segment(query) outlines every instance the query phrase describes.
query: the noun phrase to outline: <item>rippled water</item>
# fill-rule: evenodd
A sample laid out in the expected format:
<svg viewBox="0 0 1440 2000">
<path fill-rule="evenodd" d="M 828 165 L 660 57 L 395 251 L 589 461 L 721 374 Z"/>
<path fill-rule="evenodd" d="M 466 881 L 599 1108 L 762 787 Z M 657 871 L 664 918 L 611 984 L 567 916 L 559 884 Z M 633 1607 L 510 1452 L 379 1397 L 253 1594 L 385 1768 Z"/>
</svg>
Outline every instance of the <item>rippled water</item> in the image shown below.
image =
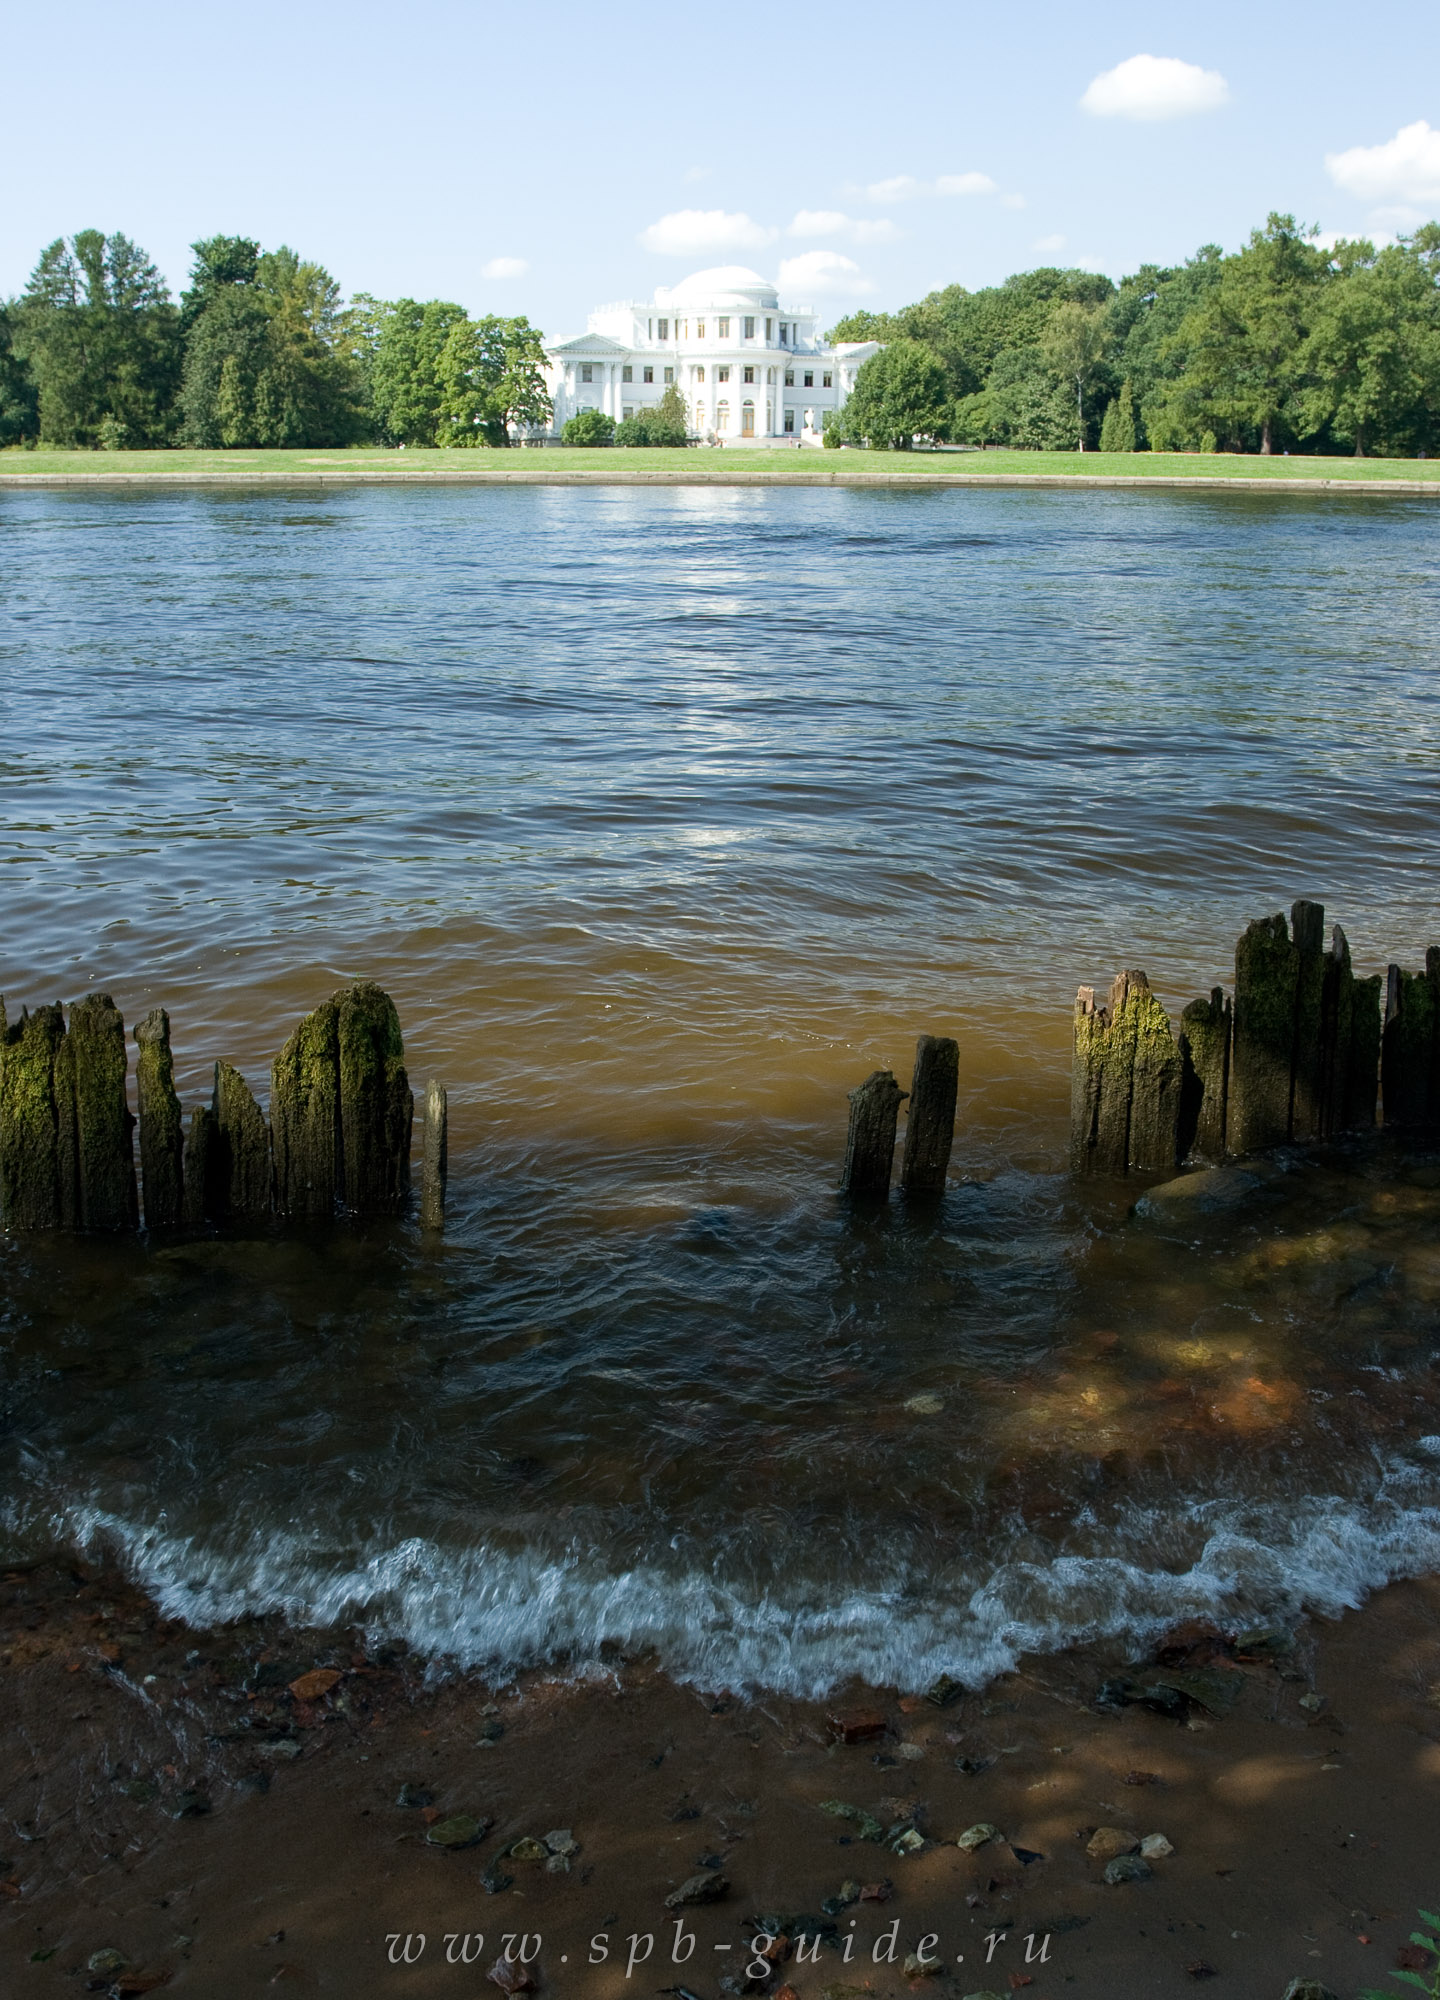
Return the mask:
<svg viewBox="0 0 1440 2000">
<path fill-rule="evenodd" d="M 1434 503 L 1241 494 L 370 488 L 0 495 L 1 985 L 9 1006 L 109 990 L 131 1022 L 158 1000 L 170 1009 L 187 1097 L 223 1054 L 259 1085 L 294 1019 L 346 978 L 379 977 L 399 1003 L 413 1078 L 451 1087 L 452 1223 L 440 1248 L 403 1226 L 169 1245 L 5 1243 L 1 1454 L 11 1554 L 64 1538 L 116 1545 L 172 1608 L 200 1620 L 262 1605 L 368 1621 L 444 1655 L 499 1663 L 651 1645 L 677 1674 L 815 1689 L 851 1671 L 908 1683 L 942 1667 L 980 1677 L 1022 1645 L 1142 1627 L 1185 1610 L 1328 1608 L 1440 1557 L 1440 1160 L 1376 1142 L 1275 1164 L 1243 1214 L 1179 1227 L 1129 1216 L 1136 1188 L 1075 1187 L 1062 1172 L 1073 988 L 1142 964 L 1172 1009 L 1221 978 L 1245 921 L 1313 894 L 1347 927 L 1360 969 L 1420 961 L 1439 930 Z M 881 1063 L 902 1075 L 921 1031 L 956 1034 L 963 1077 L 951 1190 L 937 1208 L 854 1217 L 833 1196 L 848 1088 Z"/>
</svg>

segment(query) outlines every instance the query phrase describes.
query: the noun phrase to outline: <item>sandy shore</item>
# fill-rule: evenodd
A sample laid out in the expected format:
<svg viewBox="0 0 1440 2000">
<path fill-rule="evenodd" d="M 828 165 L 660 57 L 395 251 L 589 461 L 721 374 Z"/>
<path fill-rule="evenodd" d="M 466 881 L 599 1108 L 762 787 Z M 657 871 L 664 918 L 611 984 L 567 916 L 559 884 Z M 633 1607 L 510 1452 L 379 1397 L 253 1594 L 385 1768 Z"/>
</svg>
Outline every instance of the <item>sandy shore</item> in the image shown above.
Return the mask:
<svg viewBox="0 0 1440 2000">
<path fill-rule="evenodd" d="M 1200 1633 L 1182 1634 L 1149 1674 L 1107 1650 L 1034 1660 L 985 1691 L 938 1706 L 913 1691 L 852 1689 L 825 1707 L 680 1689 L 640 1663 L 579 1685 L 538 1673 L 497 1691 L 467 1679 L 428 1687 L 421 1663 L 346 1635 L 298 1634 L 264 1622 L 207 1634 L 168 1623 L 113 1574 L 51 1564 L 5 1577 L 0 1661 L 5 1691 L 0 1957 L 10 1993 L 187 1991 L 223 1999 L 274 1984 L 346 1994 L 477 1993 L 508 1937 L 540 1942 L 529 1973 L 542 1993 L 605 1996 L 790 1990 L 802 2000 L 927 1992 L 1083 2000 L 1214 1991 L 1278 2000 L 1292 1977 L 1320 1979 L 1343 1999 L 1383 1980 L 1412 1929 L 1414 1907 L 1440 1901 L 1440 1580 L 1395 1586 L 1338 1624 L 1303 1627 L 1293 1649 L 1244 1659 Z M 1096 1828 L 1117 1828 L 1116 1847 L 1159 1833 L 1174 1850 L 1149 1862 L 1150 1879 L 1111 1884 L 1087 1847 Z M 1095 1703 L 1107 1679 L 1192 1678 L 1173 1715 Z M 833 1926 L 813 1965 L 782 1944 L 765 1982 L 746 1983 L 757 1922 L 810 1942 Z M 475 1821 L 473 1843 L 447 1850 L 431 1837 L 460 1815 Z M 926 1940 L 942 1971 L 907 1979 L 903 1960 Z M 674 1909 L 665 1900 L 695 1876 L 715 1899 Z M 995 1836 L 968 1852 L 958 1836 L 988 1823 Z M 835 1721 L 883 1734 L 836 1742 Z"/>
</svg>

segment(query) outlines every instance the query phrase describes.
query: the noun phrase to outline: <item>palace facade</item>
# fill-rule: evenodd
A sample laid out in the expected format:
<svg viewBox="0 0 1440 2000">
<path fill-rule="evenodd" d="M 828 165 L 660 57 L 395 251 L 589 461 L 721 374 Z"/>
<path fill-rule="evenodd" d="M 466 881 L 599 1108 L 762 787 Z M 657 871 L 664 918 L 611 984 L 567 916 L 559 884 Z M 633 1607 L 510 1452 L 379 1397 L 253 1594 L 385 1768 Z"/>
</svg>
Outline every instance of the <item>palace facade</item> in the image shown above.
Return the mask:
<svg viewBox="0 0 1440 2000">
<path fill-rule="evenodd" d="M 554 404 L 552 434 L 558 438 L 567 420 L 586 409 L 597 410 L 619 421 L 659 402 L 671 383 L 681 389 L 692 435 L 728 445 L 772 443 L 779 439 L 818 446 L 827 420 L 844 405 L 861 364 L 880 349 L 877 342 L 828 344 L 820 333 L 818 315 L 808 306 L 782 306 L 776 286 L 745 267 L 725 266 L 699 272 L 672 288 L 658 288 L 653 301 L 610 304 L 590 313 L 586 334 L 547 345 L 548 385 Z"/>
</svg>

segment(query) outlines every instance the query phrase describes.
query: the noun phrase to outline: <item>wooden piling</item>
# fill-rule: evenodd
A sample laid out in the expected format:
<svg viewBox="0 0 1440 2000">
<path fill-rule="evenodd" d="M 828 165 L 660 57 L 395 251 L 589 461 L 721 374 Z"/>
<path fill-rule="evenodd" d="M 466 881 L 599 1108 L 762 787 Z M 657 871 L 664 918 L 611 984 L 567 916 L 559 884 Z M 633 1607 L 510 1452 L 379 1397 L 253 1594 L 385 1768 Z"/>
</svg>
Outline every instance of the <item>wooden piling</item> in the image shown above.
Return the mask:
<svg viewBox="0 0 1440 2000">
<path fill-rule="evenodd" d="M 274 1155 L 276 1209 L 284 1215 L 332 1215 L 340 1193 L 341 1151 L 338 1009 L 332 998 L 302 1019 L 272 1064 L 271 1121 Z"/>
<path fill-rule="evenodd" d="M 958 1043 L 950 1038 L 922 1035 L 917 1044 L 901 1170 L 901 1186 L 910 1197 L 943 1193 L 953 1140 L 958 1086 Z"/>
<path fill-rule="evenodd" d="M 1174 1171 L 1181 1100 L 1182 1059 L 1167 1018 L 1143 971 L 1129 970 L 1119 974 L 1110 991 L 1108 1006 L 1096 1008 L 1093 988 L 1081 988 L 1077 994 L 1073 1042 L 1071 1164 L 1075 1171 L 1119 1175 L 1131 1171 Z"/>
<path fill-rule="evenodd" d="M 136 1076 L 139 1117 L 139 1142 L 145 1224 L 149 1231 L 172 1229 L 180 1224 L 183 1211 L 183 1166 L 184 1144 L 181 1108 L 175 1091 L 169 1017 L 164 1008 L 155 1008 L 132 1031 L 137 1045 Z"/>
<path fill-rule="evenodd" d="M 1289 1136 L 1298 968 L 1298 957 L 1283 914 L 1250 923 L 1236 946 L 1233 1033 L 1227 1126 L 1229 1149 L 1243 1154 L 1286 1142 Z"/>
<path fill-rule="evenodd" d="M 1301 899 L 1291 907 L 1292 944 L 1295 954 L 1295 1005 L 1291 1065 L 1291 1094 L 1288 1137 L 1293 1141 L 1310 1141 L 1320 1136 L 1324 1119 L 1324 1094 L 1322 1041 L 1325 987 L 1324 910 L 1320 904 Z"/>
<path fill-rule="evenodd" d="M 1132 976 L 1124 1011 L 1133 1017 L 1133 1059 L 1127 1170 L 1171 1174 L 1177 1163 L 1177 1141 L 1182 1071 L 1182 1061 L 1167 1014 L 1142 973 Z"/>
<path fill-rule="evenodd" d="M 1214 987 L 1208 999 L 1197 998 L 1183 1009 L 1179 1042 L 1182 1060 L 1181 1105 L 1177 1137 L 1178 1159 L 1193 1157 L 1211 1162 L 1223 1161 L 1226 1150 L 1226 1122 L 1232 1027 L 1232 1006 L 1220 987 Z"/>
<path fill-rule="evenodd" d="M 19 1021 L 0 1031 L 0 1215 L 9 1230 L 42 1231 L 67 1226 L 61 1202 L 61 1151 L 68 1146 L 72 1155 L 70 1179 L 73 1188 L 73 1118 L 62 1132 L 57 1115 L 55 1085 L 56 1060 L 66 1034 L 62 1009 L 57 1005 L 22 1011 Z"/>
<path fill-rule="evenodd" d="M 243 1077 L 230 1064 L 216 1062 L 206 1203 L 211 1220 L 256 1219 L 270 1214 L 272 1178 L 269 1138 L 263 1114 Z"/>
<path fill-rule="evenodd" d="M 213 1145 L 215 1122 L 212 1106 L 202 1105 L 193 1106 L 184 1145 L 182 1179 L 182 1223 L 187 1230 L 198 1231 L 221 1207 L 223 1195 L 213 1184 L 217 1162 Z"/>
<path fill-rule="evenodd" d="M 134 1166 L 133 1119 L 125 1093 L 128 1063 L 123 1020 L 109 995 L 90 995 L 70 1009 L 68 1038 L 73 1058 L 80 1223 L 86 1230 L 119 1231 L 138 1228 L 138 1205 Z"/>
<path fill-rule="evenodd" d="M 448 1096 L 445 1087 L 432 1079 L 427 1083 L 424 1100 L 422 1136 L 422 1176 L 420 1210 L 421 1229 L 438 1232 L 444 1229 L 448 1165 Z"/>
<path fill-rule="evenodd" d="M 1385 1126 L 1419 1128 L 1430 1121 L 1431 1078 L 1436 1034 L 1436 993 L 1426 973 L 1410 974 L 1392 962 L 1387 971 L 1381 1058 L 1381 1093 Z"/>
<path fill-rule="evenodd" d="M 404 1205 L 411 1185 L 410 1160 L 414 1102 L 403 1060 L 403 1043 L 397 1011 L 391 998 L 374 982 L 362 982 L 336 995 L 342 1142 L 342 1193 L 347 1206 L 358 1213 L 397 1213 Z"/>
<path fill-rule="evenodd" d="M 1382 1039 L 1382 981 L 1379 974 L 1354 981 L 1351 1049 L 1346 1091 L 1345 1130 L 1372 1130 L 1376 1124 Z"/>
<path fill-rule="evenodd" d="M 892 1176 L 898 1111 L 907 1094 L 900 1090 L 891 1071 L 874 1071 L 866 1081 L 848 1094 L 850 1109 L 846 1153 L 840 1186 L 842 1192 L 855 1198 L 886 1200 Z"/>
</svg>

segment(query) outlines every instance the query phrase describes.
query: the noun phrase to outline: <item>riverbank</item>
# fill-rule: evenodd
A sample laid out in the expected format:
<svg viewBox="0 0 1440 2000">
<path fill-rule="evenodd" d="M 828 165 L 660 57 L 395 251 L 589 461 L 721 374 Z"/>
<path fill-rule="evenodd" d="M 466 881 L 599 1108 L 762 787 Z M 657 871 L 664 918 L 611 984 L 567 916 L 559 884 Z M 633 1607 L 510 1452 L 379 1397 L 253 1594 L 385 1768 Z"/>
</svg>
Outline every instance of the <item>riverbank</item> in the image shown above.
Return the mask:
<svg viewBox="0 0 1440 2000">
<path fill-rule="evenodd" d="M 981 453 L 764 450 L 387 450 L 358 447 L 330 451 L 282 450 L 99 452 L 10 450 L 0 454 L 0 489 L 34 485 L 100 487 L 136 484 L 399 483 L 478 484 L 927 487 L 1008 486 L 1227 488 L 1247 483 L 1287 492 L 1332 492 L 1340 487 L 1377 495 L 1440 494 L 1440 461 L 1265 457 L 1216 454 L 986 452 Z"/>
<path fill-rule="evenodd" d="M 1434 1907 L 1440 1835 L 1440 1581 L 1392 1585 L 1351 1616 L 1237 1647 L 1196 1627 L 1176 1635 L 1138 1682 L 1171 1685 L 1175 1715 L 1096 1704 L 1099 1691 L 1136 1664 L 1101 1646 L 1027 1661 L 993 1685 L 938 1705 L 920 1690 L 851 1688 L 825 1706 L 676 1686 L 640 1661 L 580 1682 L 535 1672 L 497 1689 L 474 1677 L 431 1682 L 421 1661 L 352 1633 L 298 1633 L 266 1620 L 204 1632 L 165 1619 L 117 1573 L 60 1561 L 8 1573 L 0 1589 L 0 1667 L 10 1721 L 0 1756 L 4 1825 L 0 1952 L 19 1993 L 59 1991 L 87 1972 L 94 1990 L 239 1994 L 266 1984 L 341 1992 L 475 1992 L 478 1969 L 446 1963 L 446 1937 L 483 1935 L 486 1967 L 511 1933 L 542 1941 L 532 1972 L 544 1994 L 791 1991 L 800 1998 L 905 1994 L 904 1958 L 922 1943 L 947 1963 L 938 1994 L 1029 1992 L 1032 2000 L 1178 1996 L 1213 1977 L 1216 1992 L 1276 2000 L 1295 1975 L 1323 1980 L 1342 2000 L 1383 1981 L 1421 1906 Z M 834 1932 L 815 1965 L 788 1956 L 761 1988 L 741 1983 L 757 1918 L 798 1936 Z M 1118 1828 L 1112 1848 L 1160 1834 L 1170 1848 L 1118 1883 L 1087 1849 L 1097 1828 Z M 698 1941 L 690 1958 L 672 1962 L 677 1916 Z M 412 1939 L 410 1968 L 387 1962 L 393 1936 Z"/>
</svg>

